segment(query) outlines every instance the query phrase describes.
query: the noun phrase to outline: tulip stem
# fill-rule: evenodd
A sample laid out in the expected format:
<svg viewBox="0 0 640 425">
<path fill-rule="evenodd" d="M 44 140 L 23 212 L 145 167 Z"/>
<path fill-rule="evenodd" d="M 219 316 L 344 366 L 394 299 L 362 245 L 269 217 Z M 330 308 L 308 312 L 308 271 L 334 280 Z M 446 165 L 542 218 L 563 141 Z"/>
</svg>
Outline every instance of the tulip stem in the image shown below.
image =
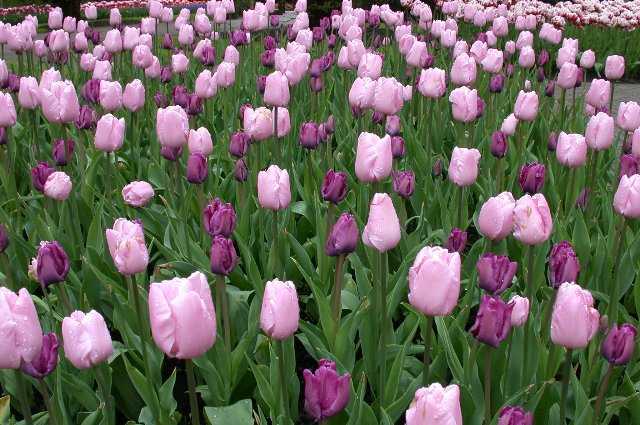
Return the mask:
<svg viewBox="0 0 640 425">
<path fill-rule="evenodd" d="M 26 395 L 25 384 L 24 379 L 20 370 L 16 369 L 14 371 L 15 375 L 18 394 L 19 402 L 20 400 L 22 414 L 26 425 L 32 425 L 33 423 L 29 402 Z"/>
<path fill-rule="evenodd" d="M 569 181 L 567 187 L 567 191 L 565 199 L 565 212 L 569 212 L 572 207 L 573 209 L 574 202 L 574 198 L 573 200 L 575 189 L 576 171 L 573 167 L 568 170 L 569 174 Z"/>
<path fill-rule="evenodd" d="M 533 274 L 534 252 L 533 246 L 527 246 L 527 271 L 526 288 L 527 296 L 533 308 L 534 302 L 534 297 L 535 293 L 534 288 Z M 522 382 L 522 385 L 528 384 L 527 379 L 527 370 L 529 367 L 528 361 L 529 349 L 529 340 L 533 324 L 532 321 L 526 321 L 525 328 L 523 346 Z"/>
<path fill-rule="evenodd" d="M 286 421 L 289 417 L 288 408 L 287 391 L 284 356 L 283 341 L 273 341 L 275 346 L 276 353 L 278 362 L 278 373 L 280 386 L 281 410 L 280 415 L 284 417 Z"/>
<path fill-rule="evenodd" d="M 227 352 L 227 356 L 230 352 L 231 348 L 231 339 L 230 328 L 229 311 L 228 300 L 226 292 L 225 281 L 225 277 L 221 275 L 216 275 L 216 289 L 219 306 L 222 314 L 220 320 L 222 326 L 224 330 L 224 341 L 225 349 Z"/>
<path fill-rule="evenodd" d="M 463 208 L 465 207 L 464 202 L 464 187 L 459 187 L 458 190 L 459 191 L 458 196 L 458 217 L 457 222 L 460 229 L 463 230 L 466 228 L 465 223 L 463 223 L 464 218 L 463 217 Z"/>
<path fill-rule="evenodd" d="M 195 425 L 200 425 L 200 416 L 199 412 L 197 399 L 195 378 L 193 368 L 193 363 L 191 359 L 186 359 L 185 362 L 186 366 L 186 370 L 188 385 L 189 398 L 191 413 L 191 423 Z"/>
<path fill-rule="evenodd" d="M 565 425 L 566 421 L 566 400 L 567 396 L 570 373 L 571 369 L 572 355 L 572 350 L 568 348 L 566 352 L 565 363 L 563 367 L 562 385 L 561 389 L 560 410 L 560 425 Z"/>
<path fill-rule="evenodd" d="M 619 292 L 619 271 L 621 252 L 623 248 L 625 240 L 625 236 L 624 233 L 626 225 L 626 220 L 623 215 L 620 219 L 619 229 L 617 233 L 618 237 L 614 250 L 613 285 L 609 301 L 608 312 L 608 317 L 609 323 L 617 323 L 617 316 Z"/>
<path fill-rule="evenodd" d="M 601 413 L 602 404 L 604 400 L 609 383 L 611 377 L 613 372 L 613 364 L 609 363 L 607 371 L 602 380 L 598 393 L 595 405 L 595 412 L 592 418 L 592 424 L 595 425 L 599 422 Z"/>
<path fill-rule="evenodd" d="M 61 282 L 57 285 L 59 295 L 59 299 L 61 300 L 64 307 L 65 311 L 66 314 L 70 314 L 73 310 L 68 296 L 64 285 L 65 282 Z"/>
<path fill-rule="evenodd" d="M 387 256 L 386 252 L 380 252 L 378 255 L 378 261 L 380 285 L 379 289 L 380 293 L 380 314 L 381 324 L 379 346 L 380 359 L 379 386 L 379 405 L 381 413 L 384 405 L 384 389 L 386 378 L 386 356 L 388 320 L 387 305 Z"/>
<path fill-rule="evenodd" d="M 430 353 L 431 340 L 433 332 L 432 327 L 433 317 L 425 314 L 420 321 L 421 327 L 421 331 L 424 345 L 423 364 L 423 386 L 428 386 L 429 380 Z"/>
<path fill-rule="evenodd" d="M 334 324 L 332 339 L 332 346 L 335 352 L 337 336 L 340 328 L 341 314 L 341 297 L 343 274 L 343 267 L 346 255 L 342 254 L 337 257 L 335 271 L 334 286 L 331 298 L 331 302 Z"/>
<path fill-rule="evenodd" d="M 52 425 L 58 425 L 58 420 L 53 407 L 47 387 L 46 383 L 40 379 L 37 386 L 42 396 L 46 408 L 48 412 L 49 418 L 49 423 Z"/>
<path fill-rule="evenodd" d="M 115 425 L 115 409 L 113 403 L 113 398 L 108 390 L 107 381 L 104 373 L 102 369 L 102 365 L 98 365 L 94 367 L 94 371 L 97 384 L 104 403 L 104 408 L 103 417 L 107 425 Z"/>
<path fill-rule="evenodd" d="M 112 175 L 113 173 L 111 160 L 111 156 L 109 152 L 105 152 L 105 181 L 104 179 L 105 184 L 105 197 L 108 199 L 112 190 Z"/>
<path fill-rule="evenodd" d="M 485 413 L 485 424 L 488 425 L 491 423 L 491 377 L 492 355 L 492 349 L 490 346 L 486 346 L 485 358 L 484 375 L 484 391 Z"/>
<path fill-rule="evenodd" d="M 6 252 L 1 254 L 0 255 L 0 262 L 2 265 L 3 270 L 7 287 L 12 290 L 16 290 L 19 289 L 15 287 L 14 284 L 11 274 L 11 268 L 9 264 Z"/>
<path fill-rule="evenodd" d="M 138 286 L 133 280 L 131 276 L 127 275 L 126 279 L 134 299 L 134 306 L 137 318 L 143 358 L 145 370 L 146 378 L 152 382 L 155 381 L 152 374 L 146 345 L 147 333 L 141 306 L 140 296 Z"/>
</svg>

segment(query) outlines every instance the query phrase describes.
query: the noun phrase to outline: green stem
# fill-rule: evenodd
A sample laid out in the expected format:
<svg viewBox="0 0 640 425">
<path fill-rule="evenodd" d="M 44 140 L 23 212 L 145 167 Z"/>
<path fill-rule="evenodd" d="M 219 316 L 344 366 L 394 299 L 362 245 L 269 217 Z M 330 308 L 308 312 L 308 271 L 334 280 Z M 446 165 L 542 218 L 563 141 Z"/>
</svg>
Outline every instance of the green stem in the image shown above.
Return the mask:
<svg viewBox="0 0 640 425">
<path fill-rule="evenodd" d="M 568 390 L 569 379 L 571 370 L 572 354 L 572 350 L 567 348 L 565 362 L 563 368 L 562 385 L 561 389 L 560 410 L 560 425 L 565 425 L 566 421 L 566 401 Z"/>
<path fill-rule="evenodd" d="M 619 273 L 620 259 L 625 240 L 625 233 L 626 221 L 625 217 L 621 216 L 618 234 L 618 238 L 613 255 L 614 261 L 615 261 L 613 271 L 613 286 L 609 302 L 608 311 L 609 323 L 617 323 L 617 316 L 619 292 L 619 281 L 618 277 Z"/>
<path fill-rule="evenodd" d="M 504 172 L 503 170 L 504 168 L 504 164 L 505 158 L 500 158 L 496 160 L 497 164 L 496 165 L 496 174 L 495 178 L 496 184 L 496 193 L 501 193 L 502 187 L 502 180 Z"/>
<path fill-rule="evenodd" d="M 485 424 L 488 425 L 491 423 L 491 377 L 492 355 L 492 349 L 490 346 L 486 346 L 485 358 L 484 377 L 484 391 L 485 413 Z"/>
<path fill-rule="evenodd" d="M 379 275 L 380 285 L 379 289 L 380 293 L 380 311 L 381 325 L 379 345 L 380 360 L 379 381 L 379 405 L 381 413 L 384 405 L 384 389 L 386 378 L 386 359 L 387 337 L 388 320 L 387 305 L 387 270 L 387 256 L 386 252 L 379 252 L 378 257 Z"/>
<path fill-rule="evenodd" d="M 19 402 L 20 400 L 22 414 L 26 425 L 32 425 L 33 421 L 31 413 L 29 401 L 26 394 L 24 378 L 21 371 L 17 369 L 14 370 L 15 375 L 18 394 Z"/>
<path fill-rule="evenodd" d="M 530 303 L 532 312 L 534 305 L 534 297 L 535 293 L 534 288 L 533 274 L 534 252 L 534 246 L 527 246 L 527 274 L 526 287 L 527 297 Z M 529 344 L 533 323 L 533 321 L 528 320 L 525 324 L 525 328 L 523 346 L 523 361 L 521 374 L 522 380 L 522 385 L 528 384 L 527 379 L 526 372 L 530 365 L 528 364 Z"/>
<path fill-rule="evenodd" d="M 462 230 L 466 227 L 463 222 L 464 218 L 463 217 L 463 210 L 466 206 L 464 204 L 464 187 L 460 187 L 456 190 L 458 190 L 458 214 L 457 223 L 460 229 Z"/>
<path fill-rule="evenodd" d="M 104 408 L 106 412 L 103 415 L 107 425 L 115 425 L 115 409 L 112 395 L 110 393 L 108 390 L 107 380 L 103 370 L 102 369 L 102 365 L 97 365 L 94 369 L 96 381 L 98 385 L 100 393 L 105 404 Z"/>
<path fill-rule="evenodd" d="M 286 380 L 284 356 L 283 341 L 274 341 L 278 363 L 278 374 L 280 386 L 281 415 L 283 416 L 285 420 L 289 418 L 288 407 L 288 398 Z"/>
<path fill-rule="evenodd" d="M 200 416 L 197 399 L 195 379 L 193 368 L 193 363 L 191 359 L 185 359 L 186 371 L 188 384 L 189 400 L 191 412 L 191 423 L 195 425 L 200 425 Z"/>
<path fill-rule="evenodd" d="M 559 128 L 561 131 L 564 127 L 565 117 L 565 107 L 566 89 L 561 89 L 561 95 L 560 100 L 561 106 L 560 104 L 561 112 L 561 116 L 560 114 L 561 119 L 560 123 Z"/>
<path fill-rule="evenodd" d="M 74 311 L 72 307 L 68 296 L 66 290 L 65 286 L 65 282 L 63 281 L 56 285 L 58 289 L 59 297 L 62 302 L 63 305 L 65 310 L 65 314 L 69 314 Z"/>
<path fill-rule="evenodd" d="M 112 181 L 113 169 L 113 165 L 111 161 L 111 155 L 108 151 L 105 154 L 105 196 L 108 200 L 112 190 Z"/>
<path fill-rule="evenodd" d="M 565 213 L 567 213 L 573 208 L 574 202 L 575 183 L 577 170 L 573 168 L 568 169 L 569 175 L 569 181 L 567 187 L 567 191 L 565 199 Z"/>
<path fill-rule="evenodd" d="M 274 253 L 274 261 L 272 273 L 273 277 L 276 277 L 278 274 L 279 257 L 278 252 L 278 242 L 279 238 L 278 231 L 278 214 L 277 210 L 273 211 L 272 232 L 272 249 Z"/>
<path fill-rule="evenodd" d="M 2 265 L 3 270 L 7 287 L 12 290 L 14 290 L 14 291 L 18 289 L 14 284 L 11 274 L 11 268 L 9 264 L 6 252 L 1 254 L 0 255 L 0 262 Z"/>
<path fill-rule="evenodd" d="M 592 418 L 592 424 L 595 425 L 598 423 L 601 415 L 601 410 L 603 402 L 605 397 L 609 382 L 613 372 L 613 364 L 609 363 L 607 371 L 602 381 L 600 386 L 595 404 L 595 412 Z"/>
<path fill-rule="evenodd" d="M 429 374 L 430 358 L 429 353 L 431 345 L 431 340 L 433 332 L 432 328 L 433 316 L 424 315 L 420 320 L 421 330 L 424 345 L 423 364 L 423 386 L 428 386 L 429 382 Z"/>
<path fill-rule="evenodd" d="M 146 345 L 147 335 L 147 327 L 145 326 L 144 313 L 143 314 L 138 285 L 134 282 L 131 276 L 127 275 L 126 278 L 128 285 L 134 299 L 134 306 L 138 324 L 139 334 L 141 341 L 141 345 L 146 377 L 149 381 L 154 382 L 154 377 L 152 373 Z"/>
<path fill-rule="evenodd" d="M 225 349 L 228 355 L 231 349 L 231 339 L 230 324 L 228 300 L 226 292 L 225 281 L 225 277 L 220 275 L 216 276 L 216 290 L 218 302 L 218 308 L 221 312 L 221 316 L 219 319 L 224 330 L 224 341 Z"/>
<path fill-rule="evenodd" d="M 58 421 L 55 410 L 51 401 L 47 386 L 44 380 L 38 380 L 38 388 L 42 396 L 46 408 L 48 412 L 49 418 L 49 423 L 52 425 L 58 425 Z"/>
<path fill-rule="evenodd" d="M 343 267 L 346 256 L 342 254 L 337 257 L 335 272 L 334 285 L 331 300 L 332 314 L 334 326 L 332 337 L 332 346 L 335 350 L 336 341 L 340 326 L 341 316 L 341 297 L 343 274 Z"/>
</svg>

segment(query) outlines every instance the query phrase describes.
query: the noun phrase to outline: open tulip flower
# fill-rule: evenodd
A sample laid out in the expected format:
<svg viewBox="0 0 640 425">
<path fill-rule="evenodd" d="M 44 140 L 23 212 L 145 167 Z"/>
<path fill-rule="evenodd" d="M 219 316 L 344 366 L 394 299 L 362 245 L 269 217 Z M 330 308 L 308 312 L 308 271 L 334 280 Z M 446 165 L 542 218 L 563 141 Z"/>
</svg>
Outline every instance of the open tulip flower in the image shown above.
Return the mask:
<svg viewBox="0 0 640 425">
<path fill-rule="evenodd" d="M 400 0 L 396 2 L 236 0 L 106 0 L 49 5 L 42 2 L 0 8 L 0 370 L 0 423 L 65 425 L 69 423 L 238 424 L 252 423 L 341 425 L 406 424 L 434 425 L 637 424 L 638 265 L 640 260 L 640 101 L 631 89 L 640 76 L 640 0 L 549 2 Z"/>
</svg>

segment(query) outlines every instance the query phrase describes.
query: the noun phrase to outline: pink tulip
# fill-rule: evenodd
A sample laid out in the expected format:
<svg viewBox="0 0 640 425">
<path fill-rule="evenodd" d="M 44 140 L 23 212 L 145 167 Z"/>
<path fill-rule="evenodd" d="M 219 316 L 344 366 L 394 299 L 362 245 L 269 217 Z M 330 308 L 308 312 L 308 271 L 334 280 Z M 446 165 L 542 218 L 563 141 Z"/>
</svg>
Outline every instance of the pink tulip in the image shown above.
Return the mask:
<svg viewBox="0 0 640 425">
<path fill-rule="evenodd" d="M 238 65 L 240 61 L 240 54 L 238 50 L 232 45 L 230 45 L 226 47 L 224 55 L 224 62 L 231 63 Z"/>
<path fill-rule="evenodd" d="M 526 92 L 521 90 L 518 95 L 514 108 L 514 114 L 517 119 L 523 121 L 533 121 L 536 117 L 538 112 L 538 108 L 539 102 L 537 93 L 532 91 Z"/>
<path fill-rule="evenodd" d="M 156 132 L 158 140 L 162 146 L 166 146 L 175 148 L 183 146 L 187 141 L 189 130 L 189 122 L 187 114 L 182 107 L 177 105 L 164 108 L 158 108 L 156 118 Z"/>
<path fill-rule="evenodd" d="M 64 352 L 67 359 L 78 369 L 87 369 L 96 366 L 105 361 L 110 357 L 113 352 L 113 345 L 111 337 L 105 321 L 101 314 L 93 310 L 85 314 L 80 311 L 74 311 L 69 316 L 64 318 L 62 324 L 62 334 L 64 346 Z"/>
<path fill-rule="evenodd" d="M 458 252 L 450 252 L 445 248 L 434 246 L 426 246 L 419 251 L 408 275 L 409 285 L 409 291 L 408 298 L 411 305 L 423 314 L 431 316 L 445 316 L 451 314 L 457 303 L 460 290 L 461 260 Z"/>
<path fill-rule="evenodd" d="M 632 154 L 636 157 L 640 157 L 640 127 L 633 132 L 632 137 Z"/>
<path fill-rule="evenodd" d="M 560 87 L 564 89 L 570 89 L 575 87 L 578 76 L 578 66 L 573 63 L 565 62 L 561 67 L 557 77 L 556 84 Z"/>
<path fill-rule="evenodd" d="M 3 329 L 0 333 L 0 369 L 19 369 L 23 363 L 31 362 L 39 356 L 42 345 L 42 330 L 34 303 L 27 289 L 22 288 L 16 293 L 3 286 L 0 290 L 0 329 Z"/>
<path fill-rule="evenodd" d="M 509 136 L 513 136 L 515 133 L 517 127 L 518 121 L 518 120 L 513 113 L 511 114 L 505 118 L 501 126 L 501 131 L 506 134 L 505 135 Z"/>
<path fill-rule="evenodd" d="M 537 245 L 546 241 L 550 236 L 553 229 L 553 224 L 551 215 L 545 196 L 539 193 L 532 196 L 527 194 L 517 200 L 514 209 L 514 230 L 513 234 L 516 239 L 527 245 Z"/>
<path fill-rule="evenodd" d="M 48 16 L 48 25 L 50 29 L 57 29 L 62 27 L 63 23 L 63 12 L 61 8 L 57 7 L 50 10 Z"/>
<path fill-rule="evenodd" d="M 207 128 L 205 127 L 201 127 L 196 130 L 191 129 L 189 133 L 188 140 L 188 145 L 189 153 L 194 154 L 201 154 L 205 156 L 210 155 L 213 151 L 213 144 L 211 136 Z"/>
<path fill-rule="evenodd" d="M 112 112 L 122 107 L 122 88 L 119 82 L 113 82 L 102 80 L 100 83 L 100 104 L 103 109 L 108 112 Z"/>
<path fill-rule="evenodd" d="M 96 58 L 90 53 L 85 53 L 81 55 L 80 60 L 80 67 L 83 71 L 88 72 L 93 72 L 96 62 Z"/>
<path fill-rule="evenodd" d="M 141 34 L 139 38 L 139 44 L 137 45 L 144 45 L 150 48 L 151 50 L 153 47 L 153 38 L 151 34 Z"/>
<path fill-rule="evenodd" d="M 401 110 L 404 102 L 403 99 L 403 85 L 393 78 L 380 77 L 376 82 L 375 90 L 373 98 L 373 109 L 386 115 L 395 115 Z"/>
<path fill-rule="evenodd" d="M 122 274 L 130 276 L 145 271 L 149 261 L 149 255 L 145 244 L 143 228 L 141 224 L 137 222 L 127 220 L 119 217 L 114 223 L 113 228 L 106 230 L 106 238 L 110 254 L 118 271 Z"/>
<path fill-rule="evenodd" d="M 614 119 L 604 112 L 600 112 L 590 118 L 585 131 L 585 139 L 588 146 L 597 151 L 609 148 L 613 142 L 615 128 L 614 127 Z"/>
<path fill-rule="evenodd" d="M 444 28 L 446 29 L 443 29 L 440 35 L 440 41 L 441 45 L 447 48 L 449 48 L 455 45 L 457 38 L 457 31 Z"/>
<path fill-rule="evenodd" d="M 401 54 L 403 55 L 407 55 L 410 51 L 413 46 L 414 43 L 417 42 L 417 38 L 414 35 L 410 34 L 406 34 L 402 36 L 398 42 L 398 48 Z"/>
<path fill-rule="evenodd" d="M 370 205 L 368 220 L 363 230 L 362 239 L 364 244 L 380 252 L 385 252 L 395 247 L 400 242 L 401 234 L 400 223 L 391 199 L 387 193 L 376 193 L 373 198 Z"/>
<path fill-rule="evenodd" d="M 280 169 L 277 165 L 270 165 L 267 170 L 259 172 L 257 181 L 258 199 L 259 203 L 262 208 L 268 209 L 276 211 L 284 209 L 288 207 L 291 201 L 291 195 L 289 175 L 287 170 Z"/>
<path fill-rule="evenodd" d="M 139 79 L 136 79 L 126 85 L 123 95 L 122 103 L 128 110 L 132 112 L 136 112 L 143 108 L 145 101 L 145 88 L 142 83 Z"/>
<path fill-rule="evenodd" d="M 113 152 L 122 147 L 125 133 L 125 122 L 124 118 L 118 119 L 109 113 L 101 117 L 97 123 L 94 139 L 95 149 L 105 152 Z"/>
<path fill-rule="evenodd" d="M 503 64 L 503 51 L 496 49 L 488 49 L 486 54 L 484 58 L 481 62 L 482 67 L 484 71 L 495 74 L 500 72 L 502 68 Z"/>
<path fill-rule="evenodd" d="M 532 46 L 533 44 L 533 35 L 531 32 L 527 31 L 521 31 L 518 35 L 518 37 L 516 41 L 516 48 L 520 50 L 524 47 L 527 46 Z"/>
<path fill-rule="evenodd" d="M 111 26 L 117 26 L 121 24 L 122 22 L 122 18 L 119 9 L 115 8 L 114 9 L 110 9 L 109 24 Z"/>
<path fill-rule="evenodd" d="M 95 5 L 91 4 L 87 4 L 85 8 L 84 9 L 84 14 L 86 18 L 90 20 L 94 20 L 97 19 L 97 9 Z"/>
<path fill-rule="evenodd" d="M 152 79 L 157 79 L 160 77 L 162 69 L 159 61 L 157 57 L 153 56 L 152 56 L 151 60 L 152 60 L 151 64 L 147 67 L 145 69 L 145 76 Z M 135 49 L 134 52 L 136 51 Z"/>
<path fill-rule="evenodd" d="M 411 403 L 405 414 L 406 418 L 406 425 L 462 425 L 463 423 L 460 401 L 460 391 L 458 386 L 453 384 L 443 388 L 439 383 L 435 383 L 427 387 L 423 387 L 417 390 Z"/>
<path fill-rule="evenodd" d="M 161 2 L 157 0 L 149 0 L 148 4 L 149 16 L 153 18 L 160 18 L 161 14 L 162 14 L 163 6 Z"/>
<path fill-rule="evenodd" d="M 508 304 L 513 306 L 511 317 L 511 325 L 517 327 L 523 326 L 526 322 L 529 316 L 530 304 L 528 298 L 515 295 L 513 295 Z"/>
<path fill-rule="evenodd" d="M 188 68 L 189 64 L 189 60 L 187 56 L 182 53 L 174 54 L 171 58 L 172 70 L 174 73 L 181 74 L 186 72 Z"/>
<path fill-rule="evenodd" d="M 513 214 L 516 203 L 513 195 L 509 192 L 503 192 L 496 196 L 489 198 L 481 207 L 478 217 L 478 225 L 480 233 L 485 237 L 491 240 L 502 240 L 512 233 L 514 224 L 514 219 Z"/>
<path fill-rule="evenodd" d="M 488 51 L 488 47 L 486 43 L 477 39 L 472 45 L 470 49 L 470 54 L 475 59 L 476 63 L 480 64 L 485 57 Z"/>
<path fill-rule="evenodd" d="M 505 43 L 505 46 L 504 50 L 507 55 L 506 56 L 507 58 L 514 54 L 516 50 L 516 44 L 514 41 L 510 40 Z"/>
<path fill-rule="evenodd" d="M 203 35 L 211 33 L 212 29 L 212 26 L 208 16 L 205 14 L 198 14 L 194 19 L 194 28 L 197 33 Z"/>
<path fill-rule="evenodd" d="M 105 60 L 96 60 L 94 64 L 93 72 L 91 77 L 95 79 L 106 80 L 112 80 L 112 67 L 110 62 Z"/>
<path fill-rule="evenodd" d="M 375 80 L 379 78 L 382 71 L 383 61 L 381 56 L 377 54 L 373 53 L 367 53 L 362 56 L 358 65 L 357 72 L 358 77 L 362 78 L 367 77 Z"/>
<path fill-rule="evenodd" d="M 131 50 L 139 44 L 140 33 L 140 29 L 136 27 L 128 27 L 128 26 L 124 28 L 124 34 L 122 42 L 122 47 L 126 50 Z"/>
<path fill-rule="evenodd" d="M 221 62 L 215 72 L 214 76 L 217 86 L 220 87 L 227 88 L 234 84 L 235 80 L 236 70 L 236 65 L 231 63 L 225 62 Z"/>
<path fill-rule="evenodd" d="M 551 339 L 553 343 L 571 349 L 585 348 L 598 331 L 600 318 L 598 311 L 593 307 L 594 301 L 590 292 L 582 288 L 574 283 L 566 282 L 561 284 L 557 292 L 551 320 Z"/>
<path fill-rule="evenodd" d="M 347 42 L 347 49 L 348 59 L 351 67 L 357 67 L 359 64 L 362 58 L 366 54 L 366 49 L 361 39 L 355 39 Z"/>
<path fill-rule="evenodd" d="M 352 108 L 358 108 L 362 110 L 371 108 L 373 107 L 376 85 L 375 81 L 368 77 L 361 78 L 359 76 L 353 83 L 349 93 L 349 102 Z"/>
<path fill-rule="evenodd" d="M 295 41 L 305 47 L 305 51 L 310 51 L 312 47 L 313 43 L 313 34 L 311 30 L 309 29 L 303 29 L 298 32 Z M 353 37 L 356 38 L 360 38 L 358 37 Z"/>
<path fill-rule="evenodd" d="M 356 153 L 355 168 L 356 175 L 361 182 L 378 182 L 387 178 L 391 173 L 393 161 L 390 136 L 386 135 L 381 138 L 374 134 L 364 132 L 359 135 Z"/>
<path fill-rule="evenodd" d="M 42 89 L 40 95 L 40 100 L 43 114 L 48 121 L 54 123 L 70 123 L 74 121 L 79 114 L 79 103 L 76 91 L 71 81 L 58 81 L 52 83 L 50 90 Z"/>
<path fill-rule="evenodd" d="M 476 64 L 475 60 L 465 53 L 462 53 L 456 57 L 451 69 L 451 82 L 456 85 L 460 86 L 471 85 L 475 82 L 476 76 Z"/>
<path fill-rule="evenodd" d="M 640 174 L 634 174 L 630 176 L 623 175 L 620 180 L 617 190 L 614 196 L 613 203 L 614 208 L 617 213 L 627 218 L 640 218 Z"/>
<path fill-rule="evenodd" d="M 418 89 L 423 96 L 431 98 L 438 98 L 443 96 L 446 91 L 446 78 L 444 70 L 437 68 L 429 68 L 421 71 L 420 78 L 418 84 Z"/>
<path fill-rule="evenodd" d="M 563 165 L 574 168 L 584 165 L 586 163 L 587 151 L 587 145 L 584 136 L 577 134 L 568 134 L 562 131 L 559 135 L 556 150 L 556 155 L 559 162 Z"/>
<path fill-rule="evenodd" d="M 561 47 L 558 51 L 556 59 L 556 65 L 560 70 L 565 63 L 570 63 L 574 64 L 576 55 L 577 55 L 577 51 L 570 47 Z"/>
<path fill-rule="evenodd" d="M 55 30 L 50 33 L 49 38 L 49 49 L 53 52 L 65 52 L 69 50 L 69 35 L 66 31 L 62 30 Z"/>
<path fill-rule="evenodd" d="M 508 22 L 506 18 L 502 16 L 501 16 L 494 18 L 492 25 L 492 31 L 495 35 L 497 37 L 503 37 L 507 35 L 508 33 Z"/>
<path fill-rule="evenodd" d="M 289 134 L 291 130 L 291 125 L 289 112 L 287 108 L 282 107 L 278 107 L 277 118 L 277 131 L 276 138 L 282 138 Z M 271 112 L 275 118 L 275 109 L 274 107 Z"/>
<path fill-rule="evenodd" d="M 49 198 L 59 201 L 63 201 L 67 199 L 72 189 L 72 183 L 70 178 L 65 172 L 57 171 L 49 175 L 44 186 L 44 194 Z"/>
<path fill-rule="evenodd" d="M 617 120 L 617 125 L 622 129 L 628 132 L 631 132 L 640 127 L 640 105 L 633 101 L 628 102 L 621 102 L 618 109 Z"/>
<path fill-rule="evenodd" d="M 152 185 L 145 181 L 134 181 L 123 187 L 122 192 L 123 199 L 126 204 L 137 208 L 145 206 L 155 195 Z"/>
<path fill-rule="evenodd" d="M 465 86 L 463 86 L 453 90 L 448 97 L 451 104 L 453 118 L 458 121 L 466 123 L 473 121 L 478 117 L 478 97 L 476 88 L 472 90 Z"/>
<path fill-rule="evenodd" d="M 203 70 L 196 79 L 195 84 L 195 93 L 199 98 L 204 99 L 208 99 L 216 95 L 217 91 L 217 85 L 216 81 L 213 77 L 210 70 Z"/>
<path fill-rule="evenodd" d="M 580 66 L 585 69 L 592 69 L 595 64 L 596 56 L 595 58 L 595 53 L 591 50 L 590 49 L 583 52 L 580 59 Z"/>
<path fill-rule="evenodd" d="M 261 107 L 254 110 L 249 108 L 245 111 L 243 119 L 243 126 L 246 133 L 255 141 L 261 141 L 267 139 L 273 135 L 273 118 L 271 110 Z"/>
<path fill-rule="evenodd" d="M 606 58 L 605 67 L 605 75 L 607 79 L 612 80 L 616 80 L 622 78 L 624 74 L 625 68 L 625 59 L 623 56 L 615 55 L 611 55 Z"/>
<path fill-rule="evenodd" d="M 454 147 L 452 154 L 448 172 L 448 178 L 457 185 L 463 187 L 471 185 L 476 181 L 478 174 L 478 166 L 481 155 L 477 149 L 473 149 Z"/>
<path fill-rule="evenodd" d="M 521 68 L 528 69 L 534 67 L 536 58 L 535 53 L 532 47 L 527 45 L 522 47 L 519 54 L 518 63 Z"/>
<path fill-rule="evenodd" d="M 105 38 L 103 44 L 106 50 L 110 53 L 117 53 L 123 50 L 123 42 L 121 34 L 117 29 L 112 29 L 106 33 Z"/>
<path fill-rule="evenodd" d="M 586 93 L 585 98 L 586 102 L 594 107 L 598 107 L 602 108 L 608 106 L 611 96 L 611 85 L 610 81 L 603 79 L 593 79 Z"/>
<path fill-rule="evenodd" d="M 181 359 L 192 359 L 200 356 L 207 352 L 213 345 L 216 339 L 216 314 L 206 276 L 200 272 L 195 272 L 186 278 L 179 278 L 152 283 L 149 290 L 149 317 L 153 339 L 158 347 L 169 357 Z"/>
<path fill-rule="evenodd" d="M 178 41 L 180 45 L 185 46 L 191 46 L 194 42 L 195 34 L 194 36 L 194 31 L 193 27 L 189 24 L 185 24 L 180 27 L 178 35 Z"/>
<path fill-rule="evenodd" d="M 88 49 L 88 41 L 84 33 L 80 32 L 74 35 L 74 49 L 78 52 L 86 52 Z"/>
<path fill-rule="evenodd" d="M 289 86 L 287 77 L 279 71 L 275 71 L 267 76 L 266 81 L 264 95 L 264 102 L 269 105 L 274 106 L 279 106 L 284 107 L 288 105 L 290 98 Z"/>
<path fill-rule="evenodd" d="M 290 281 L 282 281 L 275 279 L 266 283 L 265 287 L 260 315 L 260 326 L 263 332 L 272 339 L 280 341 L 284 340 L 295 334 L 298 328 L 298 323 L 300 319 L 299 305 L 297 292 L 294 284 Z"/>
<path fill-rule="evenodd" d="M 18 95 L 18 99 L 19 103 L 22 108 L 32 110 L 36 108 L 39 104 L 39 89 L 37 80 L 33 77 L 20 77 L 20 86 Z"/>
</svg>

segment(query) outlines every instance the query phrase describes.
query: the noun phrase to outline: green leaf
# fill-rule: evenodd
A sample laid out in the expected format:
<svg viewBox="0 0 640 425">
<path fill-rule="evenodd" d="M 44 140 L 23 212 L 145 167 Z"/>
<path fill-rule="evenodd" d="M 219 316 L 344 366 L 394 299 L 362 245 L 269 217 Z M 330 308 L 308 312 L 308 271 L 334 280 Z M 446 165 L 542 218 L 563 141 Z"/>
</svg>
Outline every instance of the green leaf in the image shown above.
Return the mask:
<svg viewBox="0 0 640 425">
<path fill-rule="evenodd" d="M 272 390 L 272 386 L 267 378 L 267 374 L 265 373 L 264 369 L 269 369 L 263 365 L 256 365 L 247 355 L 246 357 L 247 361 L 251 369 L 255 379 L 258 386 L 258 389 L 262 398 L 273 411 L 275 401 Z"/>
<path fill-rule="evenodd" d="M 158 417 L 160 413 L 160 407 L 158 399 L 150 381 L 134 367 L 130 363 L 126 356 L 122 356 L 128 375 L 137 391 L 147 405 L 155 414 L 154 416 Z"/>
<path fill-rule="evenodd" d="M 387 381 L 384 390 L 384 398 L 387 402 L 386 405 L 388 406 L 391 402 L 395 400 L 395 397 L 399 388 L 400 377 L 404 366 L 405 354 L 407 344 L 402 346 L 393 363 L 390 371 L 387 377 Z"/>
<path fill-rule="evenodd" d="M 175 367 L 171 375 L 164 383 L 160 388 L 158 393 L 159 397 L 160 404 L 165 407 L 166 411 L 168 408 L 169 414 L 171 414 L 175 411 L 177 407 L 177 403 L 173 396 L 173 389 L 175 384 L 176 378 L 176 373 L 177 369 Z"/>
<path fill-rule="evenodd" d="M 0 398 L 0 423 L 7 423 L 10 413 L 10 403 L 11 399 L 9 394 L 5 396 Z"/>
<path fill-rule="evenodd" d="M 204 409 L 206 418 L 211 425 L 223 425 L 227 424 L 242 425 L 253 425 L 252 408 L 252 401 L 249 399 L 243 399 L 232 405 L 223 407 L 205 407 Z"/>
<path fill-rule="evenodd" d="M 435 317 L 435 321 L 438 333 L 438 336 L 444 345 L 446 358 L 454 378 L 458 383 L 463 385 L 465 384 L 463 370 L 462 366 L 452 345 L 447 326 L 443 317 Z"/>
</svg>

